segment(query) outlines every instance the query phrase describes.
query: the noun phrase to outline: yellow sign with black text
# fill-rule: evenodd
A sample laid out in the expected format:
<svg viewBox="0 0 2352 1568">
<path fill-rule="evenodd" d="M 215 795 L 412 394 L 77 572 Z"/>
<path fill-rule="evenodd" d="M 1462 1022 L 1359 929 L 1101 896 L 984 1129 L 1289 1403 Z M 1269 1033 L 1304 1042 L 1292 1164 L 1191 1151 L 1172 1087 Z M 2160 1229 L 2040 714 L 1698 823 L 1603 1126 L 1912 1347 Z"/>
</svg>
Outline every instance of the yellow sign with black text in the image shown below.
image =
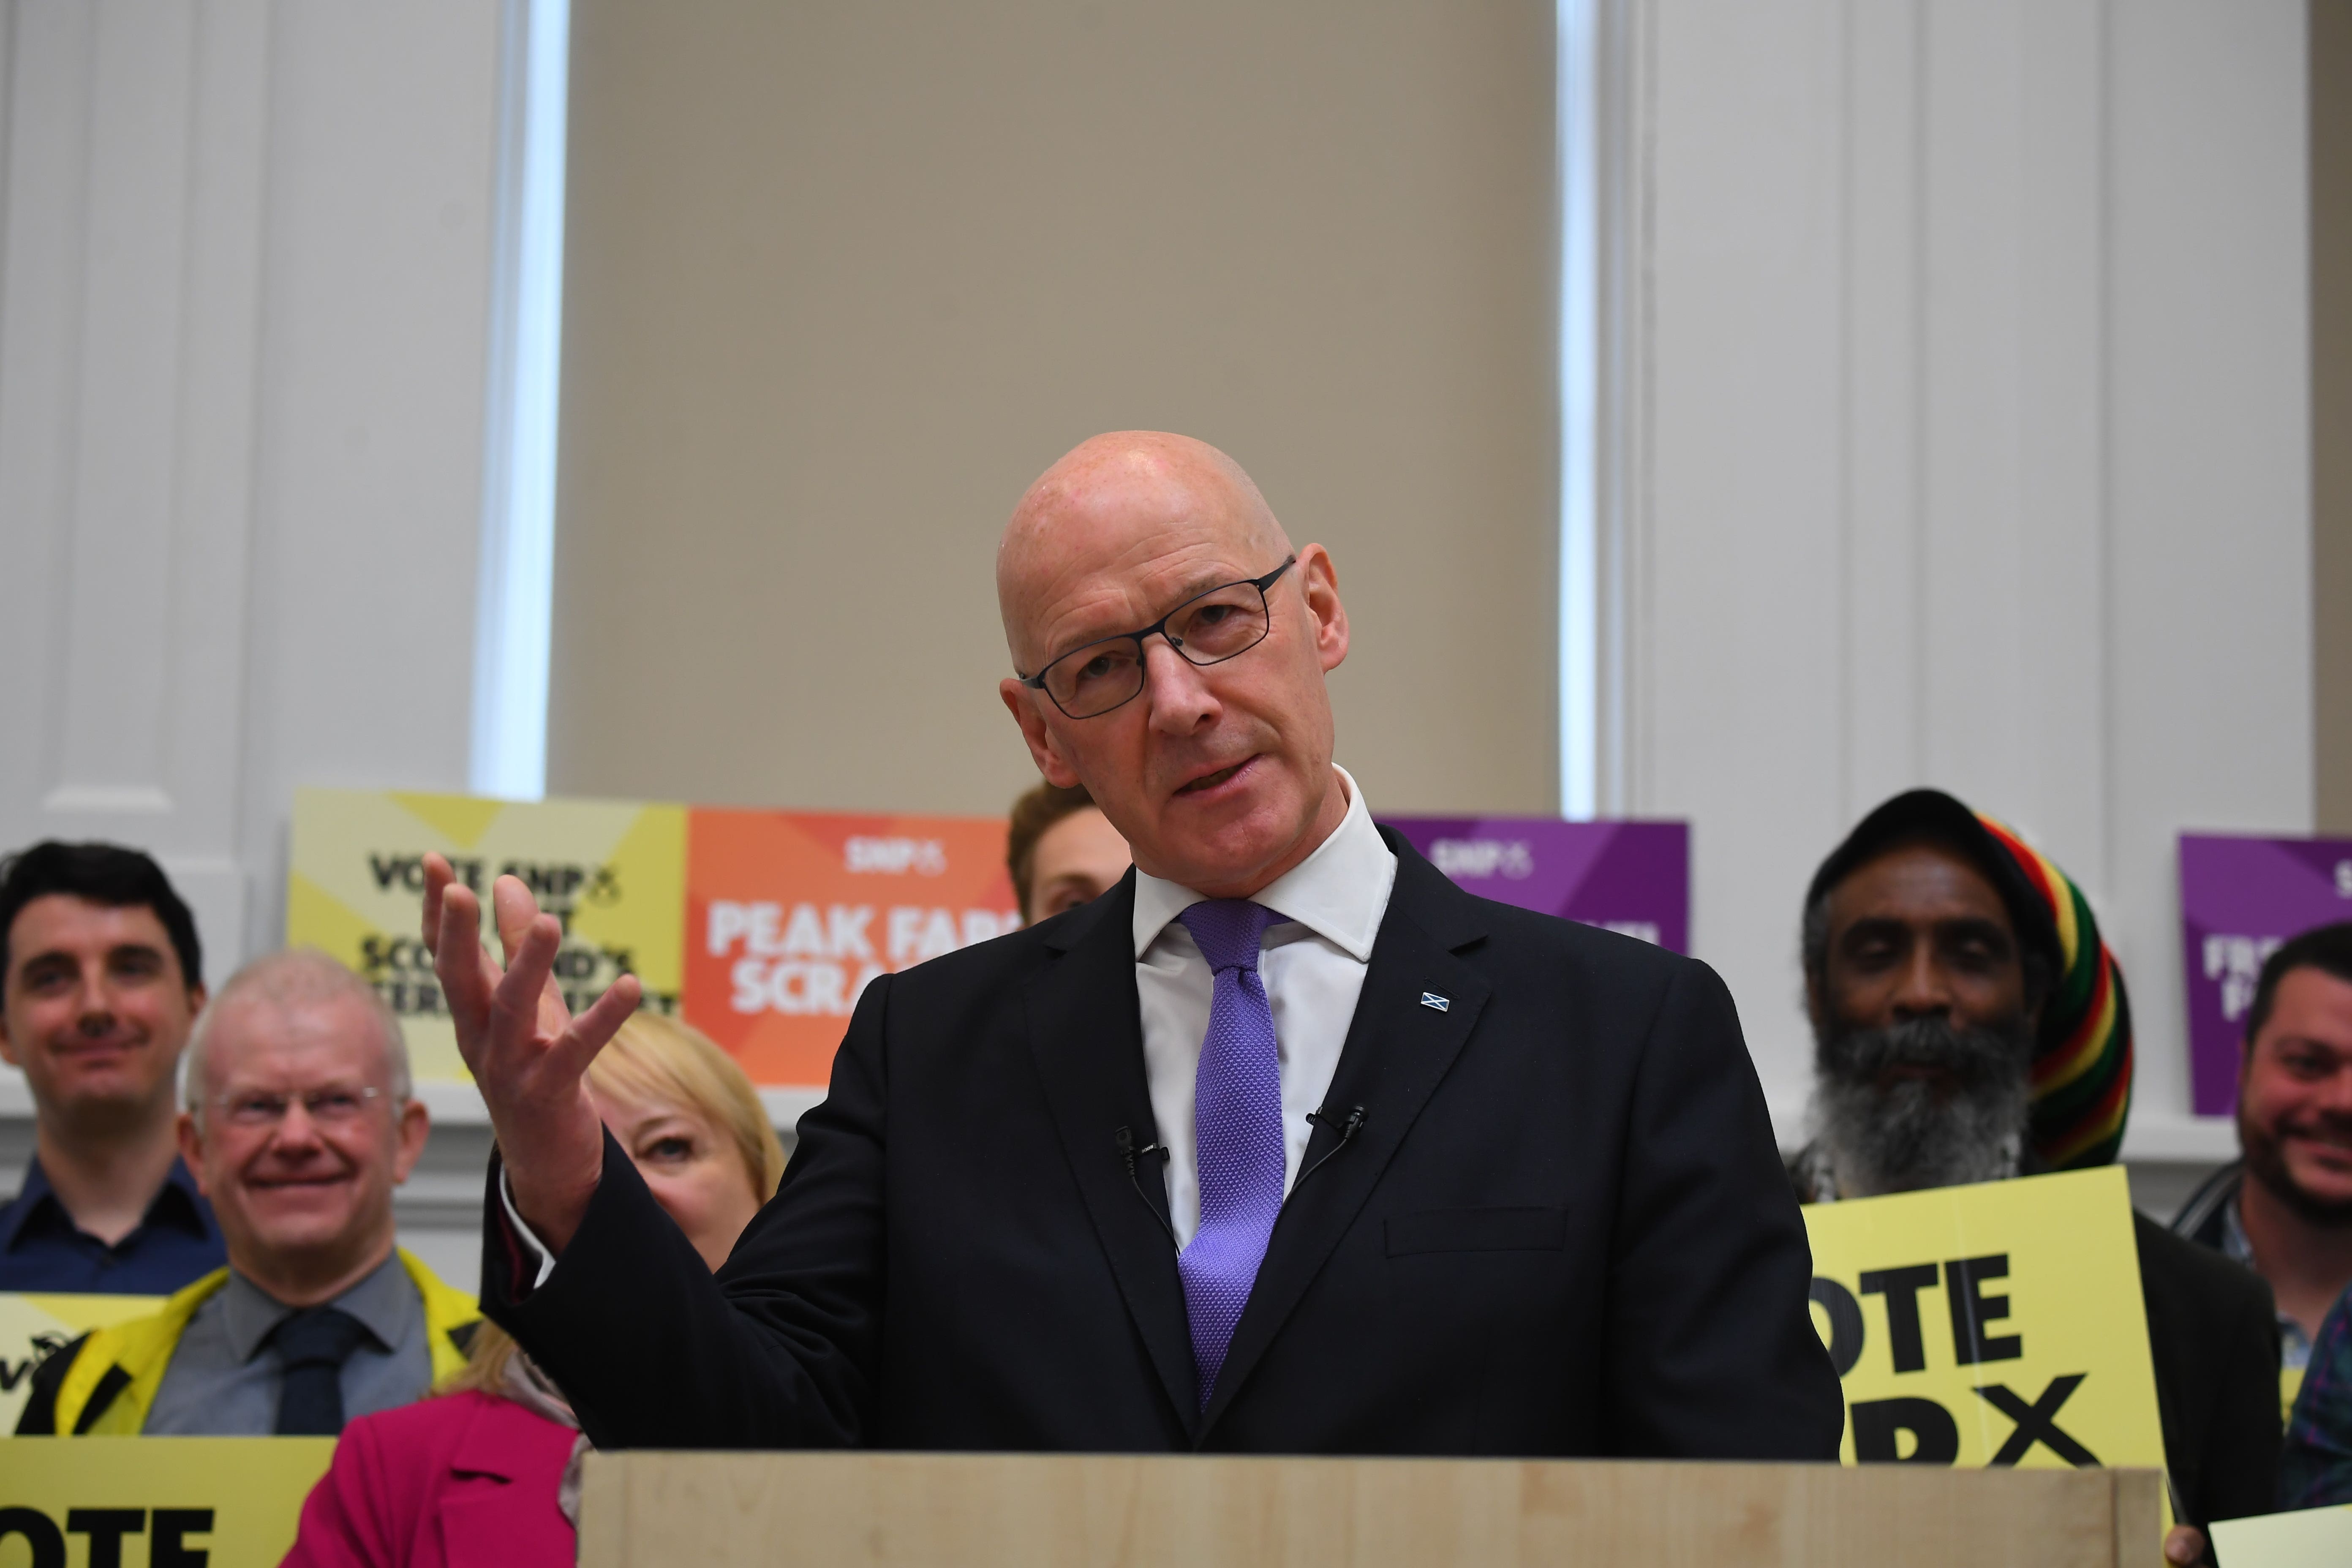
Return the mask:
<svg viewBox="0 0 2352 1568">
<path fill-rule="evenodd" d="M 139 1295 L 0 1293 L 0 1436 L 13 1433 L 30 1392 L 32 1373 L 46 1357 L 89 1331 L 150 1313 L 161 1307 L 163 1298 Z"/>
<path fill-rule="evenodd" d="M 856 1000 L 875 978 L 1019 928 L 1001 818 L 740 810 L 640 802 L 553 800 L 524 803 L 411 792 L 302 788 L 296 792 L 288 895 L 288 942 L 325 951 L 371 983 L 400 1018 L 418 1082 L 467 1079 L 420 922 L 426 853 L 445 855 L 458 880 L 486 898 L 499 877 L 515 875 L 563 929 L 552 974 L 571 1009 L 583 1010 L 624 972 L 640 978 L 646 1005 L 707 1032 L 759 1085 L 823 1087 Z"/>
<path fill-rule="evenodd" d="M 687 809 L 674 805 L 587 801 L 506 802 L 460 795 L 304 788 L 296 796 L 288 915 L 289 944 L 320 948 L 373 984 L 401 1019 L 417 1080 L 467 1080 L 467 1077 L 418 925 L 425 852 L 442 853 L 463 882 L 485 898 L 500 875 L 518 875 L 564 929 L 553 972 L 574 1009 L 583 1008 L 625 971 L 640 975 L 651 1007 L 677 1012 L 683 968 Z"/>
<path fill-rule="evenodd" d="M 1849 1414 L 1841 1456 L 1845 1463 L 1889 1461 L 1959 1466 L 2163 1468 L 2162 1437 L 2126 1173 L 2108 1168 L 1807 1206 L 1815 1276 L 1811 1289 L 1815 1324 L 1842 1376 Z"/>
<path fill-rule="evenodd" d="M 0 1442 L 0 1563 L 53 1568 L 85 1563 L 122 1564 L 122 1568 L 266 1568 L 279 1563 L 294 1542 L 303 1500 L 332 1459 L 334 1438 L 83 1437 L 12 1437 Z"/>
</svg>

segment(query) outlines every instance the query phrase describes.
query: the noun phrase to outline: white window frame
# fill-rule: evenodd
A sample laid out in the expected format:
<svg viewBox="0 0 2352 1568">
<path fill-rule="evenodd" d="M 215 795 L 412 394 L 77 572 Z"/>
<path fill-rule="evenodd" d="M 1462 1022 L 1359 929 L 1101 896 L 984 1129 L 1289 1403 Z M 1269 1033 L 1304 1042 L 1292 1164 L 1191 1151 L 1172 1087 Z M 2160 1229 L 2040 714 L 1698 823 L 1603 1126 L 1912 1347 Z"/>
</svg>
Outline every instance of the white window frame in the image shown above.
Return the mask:
<svg viewBox="0 0 2352 1568">
<path fill-rule="evenodd" d="M 499 164 L 469 783 L 478 795 L 534 801 L 545 794 L 562 300 L 570 0 L 506 0 L 503 21 Z"/>
<path fill-rule="evenodd" d="M 1559 567 L 1558 586 L 1560 812 L 1566 818 L 1589 819 L 1598 815 L 1600 773 L 1598 537 L 1600 347 L 1599 209 L 1597 142 L 1600 125 L 1598 40 L 1601 0 L 1557 0 L 1557 103 L 1559 233 Z"/>
<path fill-rule="evenodd" d="M 1571 819 L 1625 815 L 1636 805 L 1629 585 L 1637 573 L 1629 518 L 1634 507 L 1638 405 L 1633 195 L 1638 33 L 1647 19 L 1642 0 L 1557 0 L 1559 491 L 1558 719 L 1560 812 Z"/>
</svg>

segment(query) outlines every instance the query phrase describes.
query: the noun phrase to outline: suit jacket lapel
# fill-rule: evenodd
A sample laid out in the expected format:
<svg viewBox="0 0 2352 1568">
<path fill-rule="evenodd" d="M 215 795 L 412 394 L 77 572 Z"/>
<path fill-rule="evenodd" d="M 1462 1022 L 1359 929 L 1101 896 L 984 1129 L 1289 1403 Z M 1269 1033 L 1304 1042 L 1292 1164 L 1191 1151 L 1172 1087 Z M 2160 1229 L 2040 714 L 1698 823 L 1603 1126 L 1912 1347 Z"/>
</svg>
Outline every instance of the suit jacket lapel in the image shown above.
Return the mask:
<svg viewBox="0 0 2352 1568">
<path fill-rule="evenodd" d="M 1213 1427 L 1362 1207 L 1418 1115 L 1465 1044 L 1491 990 L 1483 977 L 1454 954 L 1484 936 L 1475 903 L 1395 836 L 1381 830 L 1399 859 L 1397 880 L 1367 968 L 1365 980 L 1318 1125 L 1302 1159 L 1300 1177 L 1286 1200 L 1201 1425 L 1200 1436 Z M 1358 1131 L 1341 1147 L 1341 1126 L 1356 1106 L 1365 1113 Z M 1446 1003 L 1443 1010 L 1423 1002 L 1424 994 Z"/>
<path fill-rule="evenodd" d="M 1132 941 L 1133 876 L 1117 889 L 1066 919 L 1045 942 L 1061 954 L 1025 986 L 1031 1047 L 1069 1165 L 1137 1329 L 1187 1429 L 1198 1426 L 1191 1345 L 1176 1257 L 1160 1205 L 1140 1194 L 1165 1191 L 1159 1159 L 1140 1158 L 1132 1181 L 1117 1137 L 1126 1128 L 1137 1152 L 1158 1142 L 1145 1071 Z"/>
</svg>

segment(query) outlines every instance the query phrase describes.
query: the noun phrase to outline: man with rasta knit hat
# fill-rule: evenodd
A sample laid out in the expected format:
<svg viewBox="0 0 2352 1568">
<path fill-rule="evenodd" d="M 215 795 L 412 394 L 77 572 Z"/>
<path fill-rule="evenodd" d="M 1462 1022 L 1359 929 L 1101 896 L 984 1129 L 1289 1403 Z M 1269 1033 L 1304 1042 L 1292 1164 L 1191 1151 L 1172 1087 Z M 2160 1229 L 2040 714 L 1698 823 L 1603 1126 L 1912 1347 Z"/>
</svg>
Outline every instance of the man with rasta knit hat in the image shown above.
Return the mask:
<svg viewBox="0 0 2352 1568">
<path fill-rule="evenodd" d="M 2113 1162 L 2121 1144 L 2132 1080 L 2130 1014 L 2122 975 L 2082 894 L 2061 871 L 2007 827 L 1936 790 L 1898 795 L 1872 812 L 1819 868 L 1805 899 L 1801 942 L 1808 1005 L 1816 1038 L 1815 1139 L 1789 1163 L 1801 1202 L 1824 1202 L 2088 1167 Z M 2280 1436 L 2277 1394 L 2278 1340 L 2269 1290 L 2256 1277 L 2134 1215 L 2168 1472 L 2184 1527 L 2270 1510 Z M 2186 1563 L 2205 1553 L 2201 1533 L 2183 1528 L 2167 1541 L 2167 1557 Z"/>
</svg>

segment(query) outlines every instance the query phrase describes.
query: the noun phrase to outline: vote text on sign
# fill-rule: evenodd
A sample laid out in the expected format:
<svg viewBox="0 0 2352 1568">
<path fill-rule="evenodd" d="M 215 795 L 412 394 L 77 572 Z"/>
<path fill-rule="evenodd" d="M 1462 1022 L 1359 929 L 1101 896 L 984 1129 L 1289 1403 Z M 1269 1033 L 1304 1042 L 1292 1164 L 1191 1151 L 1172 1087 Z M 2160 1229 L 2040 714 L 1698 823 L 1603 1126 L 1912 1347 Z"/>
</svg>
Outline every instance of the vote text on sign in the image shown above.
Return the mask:
<svg viewBox="0 0 2352 1568">
<path fill-rule="evenodd" d="M 1963 1466 L 2162 1468 L 2162 1439 L 2126 1173 L 2112 1167 L 1806 1207 L 1816 1276 L 1811 1286 L 1815 1323 L 1842 1376 L 1849 1414 L 1841 1455 L 1845 1463 L 1905 1462 Z"/>
</svg>

